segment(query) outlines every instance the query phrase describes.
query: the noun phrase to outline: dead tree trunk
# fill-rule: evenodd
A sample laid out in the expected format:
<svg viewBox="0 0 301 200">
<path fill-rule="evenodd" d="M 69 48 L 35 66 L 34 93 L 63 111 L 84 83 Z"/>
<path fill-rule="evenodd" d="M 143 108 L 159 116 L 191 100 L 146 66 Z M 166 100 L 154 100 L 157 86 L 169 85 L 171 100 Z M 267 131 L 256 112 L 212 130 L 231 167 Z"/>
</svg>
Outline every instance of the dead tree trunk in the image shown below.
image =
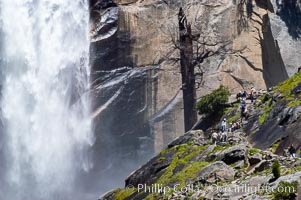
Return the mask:
<svg viewBox="0 0 301 200">
<path fill-rule="evenodd" d="M 183 94 L 184 112 L 184 122 L 186 132 L 190 130 L 194 125 L 197 121 L 196 100 L 195 76 L 194 72 L 193 57 L 193 42 L 192 38 L 191 25 L 187 22 L 186 15 L 181 7 L 178 15 L 180 39 L 179 41 L 180 49 L 180 63 L 181 67 L 182 85 Z"/>
</svg>

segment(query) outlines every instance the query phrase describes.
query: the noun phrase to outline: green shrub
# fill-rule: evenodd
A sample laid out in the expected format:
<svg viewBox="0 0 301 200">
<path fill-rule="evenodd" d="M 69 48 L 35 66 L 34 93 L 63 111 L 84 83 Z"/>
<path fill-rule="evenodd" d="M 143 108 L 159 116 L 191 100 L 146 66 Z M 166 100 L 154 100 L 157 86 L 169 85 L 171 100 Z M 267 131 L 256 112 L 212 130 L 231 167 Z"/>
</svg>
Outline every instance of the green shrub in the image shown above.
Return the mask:
<svg viewBox="0 0 301 200">
<path fill-rule="evenodd" d="M 260 151 L 259 149 L 251 148 L 250 147 L 249 152 L 252 156 L 253 155 L 261 152 Z"/>
<path fill-rule="evenodd" d="M 278 161 L 275 161 L 272 166 L 272 172 L 274 176 L 275 179 L 278 179 L 281 175 L 281 170 L 280 165 Z"/>
<path fill-rule="evenodd" d="M 222 86 L 218 89 L 213 91 L 212 93 L 205 96 L 200 100 L 197 103 L 196 107 L 200 114 L 214 115 L 221 114 L 222 114 L 225 108 L 225 105 L 228 101 L 228 99 L 230 95 L 229 89 L 223 86 Z"/>
<path fill-rule="evenodd" d="M 273 193 L 274 199 L 292 200 L 297 198 L 296 197 L 298 183 L 297 181 L 291 182 L 293 183 L 285 182 L 281 181 L 276 189 L 274 189 Z"/>
</svg>

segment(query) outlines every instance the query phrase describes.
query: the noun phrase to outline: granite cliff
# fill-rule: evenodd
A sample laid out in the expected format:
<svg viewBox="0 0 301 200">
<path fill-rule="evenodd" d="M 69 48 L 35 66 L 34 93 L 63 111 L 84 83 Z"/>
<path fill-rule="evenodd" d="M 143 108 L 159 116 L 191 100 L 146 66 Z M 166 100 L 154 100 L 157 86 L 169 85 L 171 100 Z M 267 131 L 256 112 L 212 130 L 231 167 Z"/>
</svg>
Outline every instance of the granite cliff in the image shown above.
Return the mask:
<svg viewBox="0 0 301 200">
<path fill-rule="evenodd" d="M 172 140 L 184 132 L 181 86 L 181 80 L 178 64 L 172 64 L 168 58 L 178 55 L 174 49 L 172 39 L 177 36 L 177 13 L 180 7 L 184 7 L 195 33 L 205 35 L 214 41 L 231 41 L 231 47 L 236 53 L 214 56 L 206 60 L 200 68 L 203 74 L 198 93 L 199 98 L 222 85 L 228 86 L 232 93 L 254 86 L 256 88 L 269 88 L 286 79 L 295 73 L 301 65 L 300 55 L 300 24 L 294 24 L 295 20 L 300 18 L 300 2 L 293 2 L 296 6 L 292 7 L 284 1 L 268 0 L 219 0 L 215 1 L 207 0 L 195 1 L 167 0 L 90 0 L 91 18 L 91 55 L 93 90 L 92 89 L 96 138 L 94 160 L 99 160 L 96 165 L 113 172 L 113 176 L 119 180 L 128 172 L 160 150 Z M 121 166 L 121 171 L 112 170 L 112 166 Z M 291 15 L 292 11 L 297 14 Z"/>
</svg>

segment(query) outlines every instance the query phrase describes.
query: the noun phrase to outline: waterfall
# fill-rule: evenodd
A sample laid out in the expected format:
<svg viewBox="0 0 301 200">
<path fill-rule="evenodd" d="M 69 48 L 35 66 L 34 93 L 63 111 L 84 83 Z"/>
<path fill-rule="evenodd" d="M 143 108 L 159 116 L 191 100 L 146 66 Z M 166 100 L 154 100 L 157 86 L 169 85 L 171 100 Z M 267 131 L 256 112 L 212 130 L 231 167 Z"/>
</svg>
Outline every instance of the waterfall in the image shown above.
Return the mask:
<svg viewBox="0 0 301 200">
<path fill-rule="evenodd" d="M 89 78 L 90 74 L 89 63 L 89 8 L 87 0 L 0 0 L 1 26 L 1 71 L 2 75 L 1 106 L 3 129 L 1 138 L 2 148 L 0 160 L 0 199 L 28 200 L 63 199 L 77 199 L 76 192 L 76 184 L 79 174 L 89 171 L 92 166 L 89 156 L 89 150 L 94 140 L 91 128 L 89 93 Z"/>
</svg>

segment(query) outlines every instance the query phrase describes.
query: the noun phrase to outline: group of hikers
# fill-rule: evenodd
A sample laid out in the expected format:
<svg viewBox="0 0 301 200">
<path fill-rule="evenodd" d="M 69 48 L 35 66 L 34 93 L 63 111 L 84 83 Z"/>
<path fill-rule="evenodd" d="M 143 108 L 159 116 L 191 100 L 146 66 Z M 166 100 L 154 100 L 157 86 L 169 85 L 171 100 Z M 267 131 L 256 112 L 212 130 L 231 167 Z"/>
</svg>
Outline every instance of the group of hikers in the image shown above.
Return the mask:
<svg viewBox="0 0 301 200">
<path fill-rule="evenodd" d="M 220 130 L 212 130 L 211 133 L 212 144 L 216 145 L 218 143 L 223 143 L 227 142 L 228 137 L 228 133 L 231 133 L 236 130 L 240 128 L 241 128 L 242 125 L 241 125 L 243 118 L 248 119 L 249 115 L 249 111 L 247 107 L 246 101 L 247 99 L 251 100 L 251 104 L 255 102 L 253 101 L 265 92 L 261 89 L 258 93 L 254 87 L 253 86 L 248 94 L 246 91 L 242 92 L 240 91 L 236 96 L 237 102 L 241 103 L 240 104 L 240 110 L 241 114 L 240 119 L 235 122 L 229 124 L 229 126 L 228 127 L 227 119 L 225 117 L 222 121 L 220 126 Z M 285 149 L 283 155 L 288 157 L 295 158 L 296 158 L 296 149 L 292 143 L 291 146 Z M 301 150 L 300 152 L 300 159 L 301 157 Z"/>
<path fill-rule="evenodd" d="M 231 133 L 236 130 L 242 127 L 239 121 L 232 123 L 228 124 L 230 125 L 228 126 L 226 118 L 224 118 L 221 123 L 220 131 L 212 130 L 211 134 L 212 142 L 213 144 L 217 144 L 219 142 L 223 143 L 227 142 L 228 134 L 229 133 Z"/>
<path fill-rule="evenodd" d="M 226 118 L 225 117 L 221 123 L 220 131 L 212 131 L 211 134 L 212 142 L 213 144 L 217 144 L 218 142 L 225 143 L 227 140 L 228 136 L 228 132 L 230 132 L 230 133 L 241 127 L 242 120 L 243 118 L 247 119 L 249 115 L 249 112 L 247 107 L 246 100 L 248 99 L 252 100 L 251 101 L 252 104 L 256 98 L 257 98 L 258 94 L 256 91 L 256 90 L 253 86 L 250 90 L 250 91 L 248 94 L 246 91 L 242 92 L 240 91 L 236 96 L 237 101 L 240 103 L 241 116 L 239 121 L 238 121 L 231 123 L 230 124 L 228 128 L 228 126 Z"/>
<path fill-rule="evenodd" d="M 251 87 L 249 91 L 249 92 L 248 94 L 245 90 L 244 92 L 240 91 L 239 92 L 238 94 L 237 92 L 236 98 L 238 101 L 243 100 L 245 101 L 246 99 L 250 99 L 252 104 L 253 102 L 254 104 L 254 100 L 260 95 L 264 93 L 264 91 L 265 90 L 261 89 L 257 92 L 255 88 L 253 87 Z"/>
<path fill-rule="evenodd" d="M 224 118 L 221 123 L 220 130 L 221 131 L 212 130 L 211 133 L 212 144 L 216 145 L 218 143 L 226 143 L 228 138 L 228 133 L 231 133 L 236 130 L 240 128 L 241 128 L 241 123 L 240 125 L 239 121 L 232 123 L 229 124 L 229 128 L 228 126 L 226 118 Z M 284 149 L 283 157 L 284 156 L 292 158 L 296 158 L 296 153 L 297 151 L 294 145 L 292 143 L 289 148 Z M 301 158 L 301 150 L 300 153 L 299 157 Z"/>
<path fill-rule="evenodd" d="M 241 123 L 243 119 L 243 118 L 248 119 L 249 115 L 249 111 L 247 107 L 246 100 L 249 99 L 251 100 L 251 103 L 254 103 L 255 99 L 260 95 L 264 92 L 263 91 L 262 88 L 258 93 L 254 87 L 251 87 L 249 92 L 248 94 L 245 90 L 244 92 L 239 91 L 236 96 L 237 101 L 240 103 L 241 113 Z"/>
</svg>

